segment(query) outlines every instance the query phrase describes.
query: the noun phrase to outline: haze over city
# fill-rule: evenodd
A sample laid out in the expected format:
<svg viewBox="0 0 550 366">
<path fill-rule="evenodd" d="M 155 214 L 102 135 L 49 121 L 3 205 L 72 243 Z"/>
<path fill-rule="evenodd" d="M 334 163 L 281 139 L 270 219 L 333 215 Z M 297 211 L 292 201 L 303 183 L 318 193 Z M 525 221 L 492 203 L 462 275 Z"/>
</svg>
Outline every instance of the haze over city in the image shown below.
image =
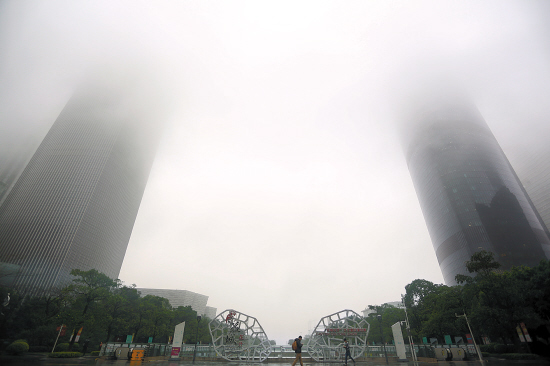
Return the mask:
<svg viewBox="0 0 550 366">
<path fill-rule="evenodd" d="M 141 94 L 140 104 L 164 130 L 119 277 L 123 282 L 147 288 L 185 289 L 209 296 L 208 304 L 220 311 L 231 308 L 258 318 L 269 338 L 281 343 L 312 331 L 321 317 L 347 308 L 359 313 L 367 306 L 400 300 L 407 283 L 419 278 L 442 284 L 443 279 L 405 161 L 400 138 L 407 124 L 405 106 L 434 80 L 447 80 L 469 94 L 512 163 L 543 147 L 549 133 L 550 53 L 550 5 L 544 1 L 347 1 L 228 1 L 131 1 L 50 1 L 46 2 L 0 1 L 0 155 L 22 146 L 37 146 L 69 99 L 85 79 L 106 78 L 131 95 Z M 162 95 L 163 103 L 151 97 L 147 95 Z"/>
</svg>

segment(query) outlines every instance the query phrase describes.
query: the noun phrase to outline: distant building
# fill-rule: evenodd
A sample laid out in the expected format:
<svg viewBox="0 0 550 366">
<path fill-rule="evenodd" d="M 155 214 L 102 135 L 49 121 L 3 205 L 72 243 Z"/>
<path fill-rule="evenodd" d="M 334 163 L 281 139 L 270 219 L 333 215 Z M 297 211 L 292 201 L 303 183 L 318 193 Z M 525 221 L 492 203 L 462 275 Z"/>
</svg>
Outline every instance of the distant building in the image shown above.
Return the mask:
<svg viewBox="0 0 550 366">
<path fill-rule="evenodd" d="M 0 281 L 2 285 L 13 287 L 26 294 L 39 295 L 68 284 L 72 278 L 70 271 L 75 268 L 83 270 L 96 269 L 112 278 L 117 278 L 119 273 L 150 171 L 160 133 L 151 127 L 152 118 L 124 96 L 104 90 L 76 93 L 66 105 L 0 207 Z"/>
<path fill-rule="evenodd" d="M 181 306 L 190 306 L 198 315 L 205 316 L 211 319 L 214 319 L 216 315 L 216 308 L 206 306 L 208 300 L 208 296 L 185 290 L 163 289 L 137 288 L 142 297 L 149 295 L 157 296 L 165 298 L 169 301 L 171 306 L 174 308 Z M 213 316 L 208 316 L 213 314 Z"/>
<path fill-rule="evenodd" d="M 208 306 L 205 307 L 205 312 L 204 314 L 207 318 L 212 319 L 216 318 L 217 314 L 217 308 L 212 307 Z"/>
<path fill-rule="evenodd" d="M 392 301 L 394 302 L 390 302 L 382 304 L 383 305 L 390 305 L 397 308 L 402 308 L 403 306 L 402 302 L 400 301 Z M 368 317 L 369 314 L 376 313 L 376 310 L 374 309 L 369 309 L 368 307 L 361 311 L 363 315 L 363 317 Z"/>
<path fill-rule="evenodd" d="M 410 137 L 406 151 L 407 162 L 446 285 L 454 285 L 456 274 L 470 275 L 464 266 L 473 253 L 481 249 L 493 252 L 497 261 L 501 263 L 503 271 L 518 265 L 534 266 L 550 256 L 550 243 L 547 231 L 505 155 L 480 113 L 472 106 L 446 104 L 442 106 L 423 110 L 416 118 L 416 130 Z"/>
</svg>

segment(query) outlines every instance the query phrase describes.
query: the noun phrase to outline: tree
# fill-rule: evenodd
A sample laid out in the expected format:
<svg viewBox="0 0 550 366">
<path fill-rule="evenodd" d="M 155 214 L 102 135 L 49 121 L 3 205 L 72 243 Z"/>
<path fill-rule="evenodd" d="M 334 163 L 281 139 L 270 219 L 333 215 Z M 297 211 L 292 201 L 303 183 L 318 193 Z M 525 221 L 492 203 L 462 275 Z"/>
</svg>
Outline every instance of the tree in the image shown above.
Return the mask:
<svg viewBox="0 0 550 366">
<path fill-rule="evenodd" d="M 474 277 L 458 275 L 454 278 L 463 285 L 463 298 L 465 310 L 469 313 L 469 317 L 474 328 L 480 329 L 483 334 L 489 336 L 493 339 L 500 339 L 505 343 L 510 339 L 516 340 L 516 327 L 518 323 L 528 321 L 532 325 L 540 324 L 540 317 L 535 310 L 534 302 L 530 300 L 536 297 L 534 290 L 539 285 L 550 284 L 544 280 L 539 284 L 535 285 L 532 281 L 535 273 L 533 269 L 524 266 L 514 267 L 509 271 L 499 273 L 495 271 L 501 266 L 494 259 L 494 253 L 482 250 L 473 254 L 470 260 L 466 262 L 466 267 L 470 273 L 475 273 Z M 548 273 L 542 272 L 542 278 Z"/>
<path fill-rule="evenodd" d="M 168 300 L 159 296 L 147 295 L 142 299 L 142 305 L 145 310 L 145 317 L 144 330 L 149 337 L 153 337 L 153 341 L 158 336 L 166 338 L 173 329 L 170 329 L 170 321 L 172 317 L 172 308 Z"/>
<path fill-rule="evenodd" d="M 370 325 L 369 338 L 378 343 L 381 339 L 385 343 L 391 343 L 393 339 L 393 333 L 390 327 L 397 322 L 404 321 L 405 319 L 405 310 L 389 304 L 383 304 L 381 305 L 369 305 L 368 308 L 375 311 L 367 315 L 367 320 Z M 377 316 L 381 314 L 381 324 Z M 380 329 L 382 327 L 382 334 L 381 336 Z"/>
<path fill-rule="evenodd" d="M 447 286 L 439 286 L 435 291 L 427 295 L 423 300 L 423 320 L 420 333 L 427 337 L 433 337 L 437 338 L 443 335 L 460 334 L 467 333 L 466 325 L 461 323 L 455 314 L 462 314 L 464 307 L 462 299 L 462 288 L 458 286 L 451 287 Z"/>
<path fill-rule="evenodd" d="M 73 302 L 69 312 L 65 314 L 66 320 L 71 320 L 75 326 L 75 331 L 81 328 L 86 321 L 89 325 L 93 324 L 95 319 L 89 317 L 87 313 L 89 309 L 99 301 L 105 299 L 111 295 L 110 290 L 119 286 L 120 280 L 114 280 L 94 269 L 84 271 L 77 269 L 73 269 L 70 274 L 75 276 L 72 284 L 63 289 L 63 292 L 72 298 Z M 69 351 L 71 350 L 75 341 L 74 335 L 69 344 Z"/>
<path fill-rule="evenodd" d="M 541 260 L 538 266 L 531 268 L 523 267 L 521 270 L 517 268 L 512 268 L 511 272 L 526 283 L 529 283 L 529 288 L 528 303 L 540 317 L 550 324 L 550 260 Z"/>
<path fill-rule="evenodd" d="M 471 273 L 476 273 L 476 276 L 483 277 L 487 276 L 494 271 L 501 267 L 500 263 L 497 262 L 494 258 L 494 253 L 484 250 L 480 250 L 472 255 L 470 260 L 465 263 L 467 270 Z M 472 278 L 468 276 L 457 274 L 455 277 L 455 279 L 459 284 L 472 281 Z"/>
<path fill-rule="evenodd" d="M 426 298 L 433 294 L 437 294 L 438 289 L 442 286 L 423 279 L 417 279 L 405 286 L 406 293 L 403 300 L 408 312 L 410 326 L 412 335 L 418 339 L 422 336 L 422 323 L 428 319 L 430 308 L 425 302 Z"/>
<path fill-rule="evenodd" d="M 129 327 L 132 316 L 132 309 L 136 307 L 139 300 L 139 294 L 134 285 L 130 287 L 126 286 L 122 286 L 112 289 L 111 294 L 112 295 L 103 300 L 97 311 L 100 312 L 100 317 L 102 325 L 106 333 L 104 337 L 104 342 L 109 342 L 111 335 L 124 331 L 125 332 Z"/>
<path fill-rule="evenodd" d="M 524 270 L 530 271 L 525 267 L 519 267 L 512 271 L 501 273 L 490 273 L 475 277 L 473 282 L 464 285 L 464 301 L 470 313 L 469 317 L 473 327 L 481 329 L 484 334 L 489 336 L 493 339 L 501 339 L 505 344 L 510 339 L 516 339 L 516 325 L 521 322 L 528 322 L 534 325 L 540 324 L 540 319 L 533 308 L 529 306 L 530 283 L 518 277 L 518 273 Z"/>
</svg>

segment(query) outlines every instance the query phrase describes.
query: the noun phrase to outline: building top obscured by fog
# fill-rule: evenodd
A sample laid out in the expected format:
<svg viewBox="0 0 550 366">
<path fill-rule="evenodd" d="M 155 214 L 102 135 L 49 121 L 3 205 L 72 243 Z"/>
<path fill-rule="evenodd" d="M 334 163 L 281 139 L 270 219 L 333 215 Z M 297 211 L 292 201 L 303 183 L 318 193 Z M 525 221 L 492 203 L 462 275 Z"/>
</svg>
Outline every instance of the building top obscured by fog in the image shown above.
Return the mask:
<svg viewBox="0 0 550 366">
<path fill-rule="evenodd" d="M 503 271 L 518 265 L 534 266 L 550 256 L 550 243 L 546 229 L 502 150 L 480 113 L 471 105 L 460 103 L 436 103 L 410 117 L 414 122 L 409 127 L 411 138 L 407 141 L 406 156 L 409 169 L 440 267 L 447 285 L 454 285 L 456 274 L 469 275 L 464 263 L 477 251 L 482 249 L 495 253 L 495 259 L 501 263 Z"/>
<path fill-rule="evenodd" d="M 59 115 L 18 179 L 13 173 L 7 181 L 16 181 L 0 208 L 0 272 L 5 286 L 13 287 L 26 294 L 40 295 L 72 283 L 71 269 L 87 270 L 95 269 L 112 278 L 118 278 L 162 130 L 162 125 L 152 124 L 148 114 L 141 110 L 145 104 L 121 90 L 82 87 L 69 101 Z M 19 171 L 24 163 L 24 154 L 14 165 L 13 172 Z M 8 168 L 2 167 L 0 173 L 6 172 Z"/>
</svg>

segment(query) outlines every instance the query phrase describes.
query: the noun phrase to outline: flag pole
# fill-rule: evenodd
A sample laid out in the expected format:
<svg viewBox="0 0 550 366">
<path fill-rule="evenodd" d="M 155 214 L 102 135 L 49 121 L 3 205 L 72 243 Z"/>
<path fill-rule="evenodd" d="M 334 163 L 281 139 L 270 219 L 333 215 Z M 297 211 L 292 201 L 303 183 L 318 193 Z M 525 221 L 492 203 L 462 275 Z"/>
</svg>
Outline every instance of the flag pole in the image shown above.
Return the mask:
<svg viewBox="0 0 550 366">
<path fill-rule="evenodd" d="M 57 343 L 59 337 L 61 332 L 62 332 L 63 328 L 64 328 L 64 324 L 62 324 L 58 333 L 56 340 L 52 349 L 51 353 L 53 353 Z"/>
</svg>

